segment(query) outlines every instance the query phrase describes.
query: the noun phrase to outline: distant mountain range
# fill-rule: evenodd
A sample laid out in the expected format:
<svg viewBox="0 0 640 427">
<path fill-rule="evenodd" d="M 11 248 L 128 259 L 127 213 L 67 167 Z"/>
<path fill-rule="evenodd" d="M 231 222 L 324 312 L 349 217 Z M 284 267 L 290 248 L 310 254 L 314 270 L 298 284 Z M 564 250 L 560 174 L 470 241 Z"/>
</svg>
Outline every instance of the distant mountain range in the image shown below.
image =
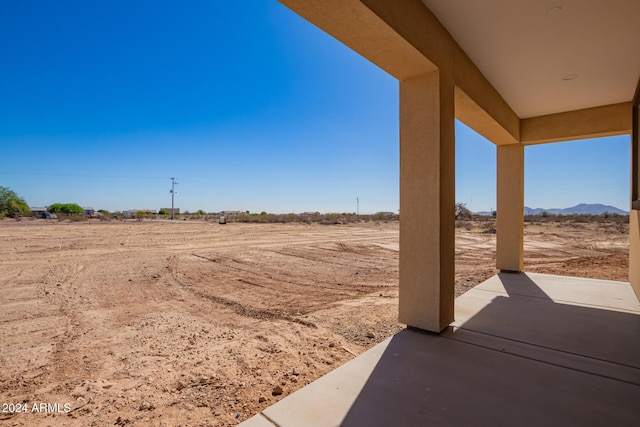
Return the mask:
<svg viewBox="0 0 640 427">
<path fill-rule="evenodd" d="M 563 215 L 582 215 L 580 214 L 589 215 L 600 215 L 606 212 L 624 215 L 628 215 L 628 212 L 612 206 L 600 204 L 579 204 L 575 206 L 567 208 L 555 208 L 549 209 L 524 207 L 524 215 L 538 215 L 546 212 L 550 214 Z M 480 215 L 490 215 L 490 212 L 476 212 Z"/>
</svg>

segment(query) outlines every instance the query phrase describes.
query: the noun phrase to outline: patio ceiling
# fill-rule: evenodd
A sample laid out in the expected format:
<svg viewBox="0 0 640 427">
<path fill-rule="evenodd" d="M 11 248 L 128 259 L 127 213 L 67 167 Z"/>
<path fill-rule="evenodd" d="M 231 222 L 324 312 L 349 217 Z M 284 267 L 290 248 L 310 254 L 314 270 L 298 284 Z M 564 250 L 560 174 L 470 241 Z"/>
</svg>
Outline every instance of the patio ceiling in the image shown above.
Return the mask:
<svg viewBox="0 0 640 427">
<path fill-rule="evenodd" d="M 631 101 L 634 95 L 640 74 L 640 1 L 635 0 L 438 0 L 422 0 L 508 104 L 520 119 Z"/>
</svg>

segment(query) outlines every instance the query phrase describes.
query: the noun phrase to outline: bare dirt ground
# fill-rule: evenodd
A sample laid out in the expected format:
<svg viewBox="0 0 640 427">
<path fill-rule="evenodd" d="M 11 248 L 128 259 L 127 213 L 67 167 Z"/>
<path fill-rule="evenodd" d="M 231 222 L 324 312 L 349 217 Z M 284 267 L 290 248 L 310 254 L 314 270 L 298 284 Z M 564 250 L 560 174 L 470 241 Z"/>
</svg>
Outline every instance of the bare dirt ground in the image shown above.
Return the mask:
<svg viewBox="0 0 640 427">
<path fill-rule="evenodd" d="M 138 425 L 190 426 L 235 425 L 349 360 L 404 327 L 397 323 L 398 223 L 368 223 L 332 226 L 295 224 L 219 224 L 191 221 L 161 222 L 66 223 L 36 220 L 0 222 L 0 410 L 0 426 L 69 426 Z M 628 237 L 622 224 L 527 224 L 525 241 L 526 270 L 627 281 Z M 458 227 L 456 288 L 458 295 L 494 274 L 495 234 L 486 233 L 487 225 L 469 222 Z"/>
</svg>

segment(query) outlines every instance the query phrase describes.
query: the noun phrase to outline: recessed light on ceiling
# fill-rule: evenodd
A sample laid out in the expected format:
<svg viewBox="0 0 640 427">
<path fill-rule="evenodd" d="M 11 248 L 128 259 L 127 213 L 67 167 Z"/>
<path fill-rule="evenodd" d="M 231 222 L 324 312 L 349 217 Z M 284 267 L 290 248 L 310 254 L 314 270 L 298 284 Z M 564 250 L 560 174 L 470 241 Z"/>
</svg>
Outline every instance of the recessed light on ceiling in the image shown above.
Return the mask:
<svg viewBox="0 0 640 427">
<path fill-rule="evenodd" d="M 578 74 L 569 74 L 562 77 L 562 80 L 568 81 L 569 80 L 573 80 L 577 78 L 578 76 Z"/>
<path fill-rule="evenodd" d="M 557 15 L 561 13 L 563 9 L 562 6 L 556 6 L 548 9 L 544 12 L 545 16 L 547 16 L 548 17 Z"/>
</svg>

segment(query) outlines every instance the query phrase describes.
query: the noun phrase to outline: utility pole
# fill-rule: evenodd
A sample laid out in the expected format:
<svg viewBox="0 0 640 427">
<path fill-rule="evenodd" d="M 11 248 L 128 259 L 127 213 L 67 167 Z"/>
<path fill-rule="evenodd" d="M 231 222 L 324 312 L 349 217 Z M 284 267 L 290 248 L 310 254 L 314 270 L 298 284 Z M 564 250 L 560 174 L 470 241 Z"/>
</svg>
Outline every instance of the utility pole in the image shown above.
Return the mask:
<svg viewBox="0 0 640 427">
<path fill-rule="evenodd" d="M 359 199 L 358 197 L 356 198 L 357 204 L 357 216 L 359 219 Z"/>
<path fill-rule="evenodd" d="M 172 186 L 170 191 L 171 195 L 171 220 L 174 220 L 174 197 L 176 193 L 174 188 L 178 183 L 176 182 L 174 177 L 171 178 L 172 184 Z"/>
</svg>

